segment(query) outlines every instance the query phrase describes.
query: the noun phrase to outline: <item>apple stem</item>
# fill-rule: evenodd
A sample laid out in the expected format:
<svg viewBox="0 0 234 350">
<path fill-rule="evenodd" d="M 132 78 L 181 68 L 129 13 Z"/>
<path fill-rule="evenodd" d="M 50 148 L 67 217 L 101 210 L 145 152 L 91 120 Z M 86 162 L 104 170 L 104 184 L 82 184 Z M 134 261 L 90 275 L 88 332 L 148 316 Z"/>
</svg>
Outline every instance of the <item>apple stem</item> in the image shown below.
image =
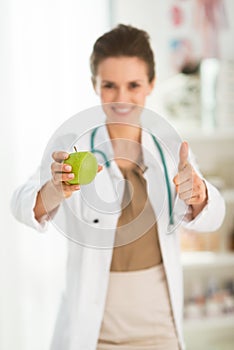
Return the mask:
<svg viewBox="0 0 234 350">
<path fill-rule="evenodd" d="M 76 146 L 74 146 L 75 151 L 78 152 Z"/>
</svg>

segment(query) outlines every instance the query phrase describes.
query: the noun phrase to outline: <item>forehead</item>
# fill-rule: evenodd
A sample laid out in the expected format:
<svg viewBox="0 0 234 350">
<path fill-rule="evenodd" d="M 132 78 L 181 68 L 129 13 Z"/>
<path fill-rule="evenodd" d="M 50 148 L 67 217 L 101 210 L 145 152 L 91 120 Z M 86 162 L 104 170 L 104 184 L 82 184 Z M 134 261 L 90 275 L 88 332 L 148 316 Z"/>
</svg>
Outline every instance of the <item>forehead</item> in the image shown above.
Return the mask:
<svg viewBox="0 0 234 350">
<path fill-rule="evenodd" d="M 147 64 L 141 59 L 137 57 L 128 57 L 123 56 L 119 57 L 110 57 L 105 59 L 99 63 L 97 74 L 102 80 L 131 80 L 146 79 L 148 78 L 147 71 Z"/>
</svg>

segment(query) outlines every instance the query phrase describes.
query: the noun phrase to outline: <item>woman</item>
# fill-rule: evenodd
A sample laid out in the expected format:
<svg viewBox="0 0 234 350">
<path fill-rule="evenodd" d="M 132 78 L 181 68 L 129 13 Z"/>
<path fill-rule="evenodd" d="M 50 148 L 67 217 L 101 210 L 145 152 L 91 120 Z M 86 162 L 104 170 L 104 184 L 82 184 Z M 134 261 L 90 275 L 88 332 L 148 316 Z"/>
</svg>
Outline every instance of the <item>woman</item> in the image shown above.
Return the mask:
<svg viewBox="0 0 234 350">
<path fill-rule="evenodd" d="M 95 178 L 98 197 L 92 184 L 83 187 L 67 184 L 74 175 L 71 168 L 62 162 L 68 157 L 67 148 L 58 148 L 52 153 L 53 160 L 50 171 L 43 178 L 43 185 L 38 179 L 38 173 L 15 192 L 12 202 L 13 212 L 18 219 L 41 231 L 46 229 L 46 222 L 53 218 L 72 239 L 68 240 L 69 250 L 67 276 L 67 289 L 63 299 L 51 349 L 62 350 L 146 349 L 163 350 L 184 349 L 182 329 L 182 305 L 183 301 L 181 268 L 179 258 L 179 243 L 178 234 L 175 229 L 173 234 L 167 235 L 169 199 L 166 195 L 164 173 L 161 166 L 160 151 L 156 151 L 153 136 L 141 128 L 141 117 L 147 96 L 151 93 L 155 82 L 154 59 L 147 33 L 131 26 L 120 25 L 96 40 L 91 57 L 92 82 L 96 92 L 99 96 L 105 113 L 105 125 L 88 133 L 97 136 L 97 142 L 105 153 L 109 163 L 99 167 L 100 172 Z M 178 194 L 179 202 L 187 204 L 188 212 L 181 224 L 197 231 L 215 230 L 220 226 L 224 216 L 224 202 L 216 189 L 203 179 L 191 163 L 189 156 L 188 144 L 184 142 L 180 145 L 177 139 L 173 146 L 178 150 L 175 169 L 166 153 L 166 162 L 170 164 L 167 175 L 173 198 Z M 87 150 L 90 146 L 87 137 L 80 141 L 79 147 Z M 108 210 L 99 207 L 103 197 L 106 201 Z M 113 191 L 119 186 L 118 201 Z M 123 179 L 127 179 L 124 186 L 120 186 Z M 164 153 L 168 145 L 162 145 Z"/>
</svg>

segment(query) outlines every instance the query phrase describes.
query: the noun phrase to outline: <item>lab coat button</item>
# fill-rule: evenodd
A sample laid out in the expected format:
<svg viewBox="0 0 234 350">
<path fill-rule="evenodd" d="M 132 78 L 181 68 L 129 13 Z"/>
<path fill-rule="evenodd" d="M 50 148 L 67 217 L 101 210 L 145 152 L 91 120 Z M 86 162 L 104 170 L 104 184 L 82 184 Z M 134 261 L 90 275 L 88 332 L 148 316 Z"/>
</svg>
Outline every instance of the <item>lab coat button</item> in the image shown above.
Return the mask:
<svg viewBox="0 0 234 350">
<path fill-rule="evenodd" d="M 99 223 L 99 218 L 98 220 L 97 218 L 93 220 L 93 223 Z"/>
</svg>

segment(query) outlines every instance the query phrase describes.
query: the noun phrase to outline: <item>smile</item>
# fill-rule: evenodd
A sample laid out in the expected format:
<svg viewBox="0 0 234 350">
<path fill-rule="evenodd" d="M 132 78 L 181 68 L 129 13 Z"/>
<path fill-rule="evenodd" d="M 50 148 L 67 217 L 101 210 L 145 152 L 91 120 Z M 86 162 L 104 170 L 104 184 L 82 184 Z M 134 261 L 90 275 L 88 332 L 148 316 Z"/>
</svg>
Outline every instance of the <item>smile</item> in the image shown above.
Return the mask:
<svg viewBox="0 0 234 350">
<path fill-rule="evenodd" d="M 115 107 L 112 107 L 113 112 L 119 115 L 124 116 L 128 115 L 130 113 L 134 110 L 134 107 L 133 106 L 129 107 L 130 106 L 126 107 L 121 107 L 117 106 L 119 107 L 113 106 Z"/>
</svg>

